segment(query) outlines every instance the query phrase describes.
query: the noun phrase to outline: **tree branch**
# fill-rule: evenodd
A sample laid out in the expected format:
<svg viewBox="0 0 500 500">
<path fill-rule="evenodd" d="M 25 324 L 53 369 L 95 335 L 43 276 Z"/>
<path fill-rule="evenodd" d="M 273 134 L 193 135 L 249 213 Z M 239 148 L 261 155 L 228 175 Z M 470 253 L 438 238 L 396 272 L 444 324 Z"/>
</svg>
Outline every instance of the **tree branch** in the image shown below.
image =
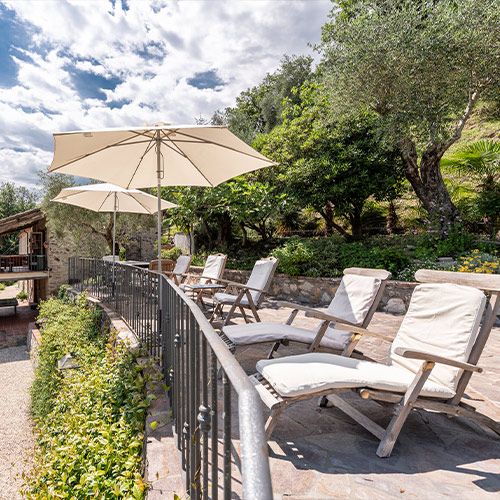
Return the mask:
<svg viewBox="0 0 500 500">
<path fill-rule="evenodd" d="M 481 92 L 481 87 L 479 87 L 470 95 L 469 101 L 465 110 L 454 132 L 448 141 L 440 145 L 438 152 L 441 157 L 461 136 L 462 131 L 473 110 L 479 99 Z"/>
</svg>

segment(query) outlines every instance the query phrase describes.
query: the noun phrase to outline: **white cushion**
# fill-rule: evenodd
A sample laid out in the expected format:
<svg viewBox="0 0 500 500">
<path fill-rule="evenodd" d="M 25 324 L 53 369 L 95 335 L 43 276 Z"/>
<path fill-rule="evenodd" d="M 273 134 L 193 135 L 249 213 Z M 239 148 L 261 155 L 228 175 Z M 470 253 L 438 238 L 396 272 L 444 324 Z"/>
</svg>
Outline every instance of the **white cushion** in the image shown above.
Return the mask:
<svg viewBox="0 0 500 500">
<path fill-rule="evenodd" d="M 365 319 L 374 301 L 383 280 L 378 278 L 349 274 L 344 275 L 332 301 L 327 309 L 326 313 L 357 325 L 361 325 Z"/>
<path fill-rule="evenodd" d="M 414 360 L 395 355 L 394 350 L 399 347 L 424 351 L 458 361 L 467 361 L 478 332 L 482 315 L 486 304 L 486 296 L 479 290 L 466 285 L 446 284 L 422 284 L 417 286 L 413 292 L 408 311 L 404 318 L 397 335 L 392 345 L 388 361 L 388 365 L 401 367 L 416 373 L 422 364 L 422 360 Z M 441 364 L 436 364 L 429 379 L 454 391 L 462 370 Z"/>
<path fill-rule="evenodd" d="M 310 353 L 274 359 L 257 361 L 257 369 L 262 375 L 281 396 L 288 397 L 309 394 L 331 389 L 345 389 L 366 387 L 378 390 L 386 390 L 401 393 L 405 393 L 414 378 L 414 373 L 403 368 L 325 353 Z M 453 397 L 455 391 L 431 381 L 427 381 L 423 388 L 421 395 L 445 398 Z"/>
<path fill-rule="evenodd" d="M 189 267 L 191 260 L 191 256 L 184 255 L 180 255 L 177 260 L 174 268 L 172 272 L 172 274 L 178 275 L 185 274 L 187 271 Z"/>
<path fill-rule="evenodd" d="M 268 342 L 273 342 L 286 339 L 307 344 L 312 344 L 317 332 L 291 325 L 266 321 L 240 325 L 235 325 L 225 326 L 222 330 L 225 335 L 236 345 L 248 345 L 253 343 Z M 344 348 L 351 336 L 351 333 L 329 328 L 321 340 L 321 346 L 340 350 Z"/>
<path fill-rule="evenodd" d="M 228 293 L 219 292 L 214 295 L 214 299 L 218 302 L 220 302 L 224 304 L 232 304 L 236 301 L 237 297 L 237 295 L 228 294 Z M 243 305 L 249 305 L 248 299 L 245 294 L 241 299 L 240 303 Z"/>
<path fill-rule="evenodd" d="M 259 290 L 263 290 L 267 283 L 275 265 L 275 262 L 272 260 L 260 260 L 255 263 L 252 271 L 246 286 Z M 254 303 L 257 304 L 261 294 L 260 292 L 252 290 L 250 294 Z"/>
<path fill-rule="evenodd" d="M 202 273 L 202 277 L 199 281 L 200 284 L 206 284 L 209 279 L 218 279 L 222 277 L 223 266 L 225 261 L 225 256 L 215 255 L 211 255 L 207 257 L 204 269 Z"/>
</svg>

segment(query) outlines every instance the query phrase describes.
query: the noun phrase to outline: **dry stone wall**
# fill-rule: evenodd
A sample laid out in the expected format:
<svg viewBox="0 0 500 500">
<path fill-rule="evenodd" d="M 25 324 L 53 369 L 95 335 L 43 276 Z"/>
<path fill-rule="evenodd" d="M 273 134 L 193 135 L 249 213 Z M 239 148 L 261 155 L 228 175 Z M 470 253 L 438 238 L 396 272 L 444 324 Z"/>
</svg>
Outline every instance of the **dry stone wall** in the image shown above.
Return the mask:
<svg viewBox="0 0 500 500">
<path fill-rule="evenodd" d="M 269 292 L 272 297 L 277 299 L 303 303 L 314 306 L 321 306 L 328 305 L 332 299 L 340 283 L 341 278 L 318 278 L 298 276 L 290 276 L 283 274 L 275 274 Z M 410 297 L 417 283 L 393 281 L 389 281 L 385 289 L 380 305 L 378 309 L 403 315 L 409 305 Z M 224 279 L 241 283 L 247 282 L 251 272 L 247 271 L 226 269 L 224 273 Z M 190 271 L 194 274 L 200 274 L 204 268 L 196 266 L 191 266 Z"/>
</svg>

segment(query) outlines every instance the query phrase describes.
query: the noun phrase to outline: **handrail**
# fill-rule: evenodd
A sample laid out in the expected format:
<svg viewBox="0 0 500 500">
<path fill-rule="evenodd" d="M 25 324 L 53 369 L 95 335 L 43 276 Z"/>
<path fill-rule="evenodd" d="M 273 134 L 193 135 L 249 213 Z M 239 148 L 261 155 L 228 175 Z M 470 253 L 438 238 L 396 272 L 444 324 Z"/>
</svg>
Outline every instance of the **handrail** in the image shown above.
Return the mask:
<svg viewBox="0 0 500 500">
<path fill-rule="evenodd" d="M 70 283 L 111 304 L 137 334 L 152 356 L 160 356 L 166 385 L 170 387 L 170 397 L 177 445 L 181 454 L 187 492 L 191 498 L 218 498 L 219 454 L 223 455 L 223 480 L 221 485 L 224 499 L 231 498 L 232 489 L 231 472 L 231 386 L 238 396 L 238 405 L 243 493 L 245 499 L 268 500 L 273 497 L 261 402 L 256 390 L 241 366 L 199 308 L 174 282 L 161 273 L 132 266 L 115 266 L 115 282 L 111 282 L 113 263 L 95 259 L 72 257 L 68 262 Z M 219 419 L 223 422 L 222 439 L 219 439 Z M 222 374 L 222 386 L 219 391 L 219 375 Z M 217 401 L 222 393 L 222 405 Z M 209 461 L 209 445 L 212 455 Z"/>
</svg>

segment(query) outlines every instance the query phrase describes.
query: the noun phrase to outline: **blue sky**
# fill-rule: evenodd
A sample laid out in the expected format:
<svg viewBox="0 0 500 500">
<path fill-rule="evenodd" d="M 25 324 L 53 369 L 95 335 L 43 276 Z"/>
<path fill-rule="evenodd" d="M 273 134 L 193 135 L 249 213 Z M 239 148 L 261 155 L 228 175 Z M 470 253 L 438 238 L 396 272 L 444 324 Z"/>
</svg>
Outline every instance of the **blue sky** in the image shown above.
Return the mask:
<svg viewBox="0 0 500 500">
<path fill-rule="evenodd" d="M 53 153 L 52 132 L 140 125 L 160 122 L 190 124 L 201 116 L 208 119 L 215 110 L 234 105 L 236 96 L 248 87 L 258 84 L 265 75 L 278 67 L 283 54 L 313 54 L 308 43 L 317 43 L 331 6 L 330 0 L 151 0 L 79 0 L 0 1 L 0 182 L 10 181 L 29 187 L 37 187 L 37 171 L 48 169 Z"/>
</svg>

